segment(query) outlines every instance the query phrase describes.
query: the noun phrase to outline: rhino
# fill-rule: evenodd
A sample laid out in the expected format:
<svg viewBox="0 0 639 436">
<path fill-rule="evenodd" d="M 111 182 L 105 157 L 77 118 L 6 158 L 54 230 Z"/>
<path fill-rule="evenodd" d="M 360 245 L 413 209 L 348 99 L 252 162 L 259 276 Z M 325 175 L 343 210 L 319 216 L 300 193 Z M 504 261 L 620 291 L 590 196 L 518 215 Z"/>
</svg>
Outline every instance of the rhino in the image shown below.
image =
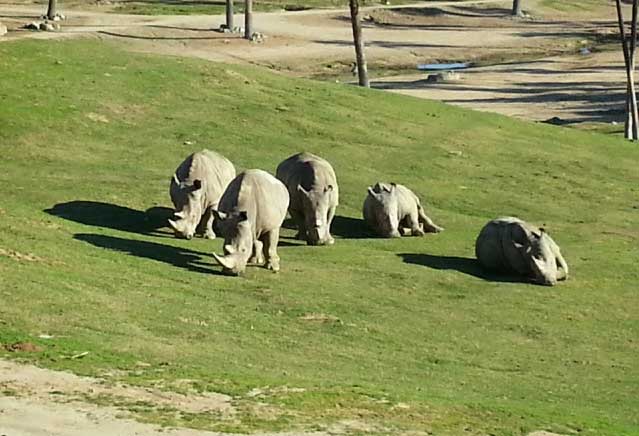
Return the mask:
<svg viewBox="0 0 639 436">
<path fill-rule="evenodd" d="M 267 172 L 257 169 L 251 169 L 243 172 L 231 181 L 220 200 L 218 209 L 213 211 L 219 222 L 219 229 L 224 237 L 223 256 L 213 253 L 214 258 L 223 268 L 224 273 L 230 275 L 238 275 L 244 272 L 248 262 L 259 264 L 266 264 L 266 268 L 277 272 L 280 268 L 280 260 L 277 250 L 280 228 L 285 218 L 289 204 L 289 194 L 283 183 Z"/>
<path fill-rule="evenodd" d="M 488 222 L 482 229 L 475 243 L 475 251 L 478 261 L 484 268 L 495 271 L 515 273 L 529 278 L 534 282 L 550 286 L 555 285 L 558 281 L 568 279 L 568 266 L 560 251 L 559 247 L 543 228 L 536 227 L 515 217 L 501 217 Z"/>
<path fill-rule="evenodd" d="M 330 163 L 322 158 L 310 153 L 302 152 L 289 157 L 278 165 L 275 176 L 284 183 L 288 190 L 290 198 L 290 202 L 288 211 L 298 227 L 297 239 L 306 240 L 309 245 L 329 245 L 334 244 L 334 239 L 330 233 L 330 228 L 339 200 L 339 190 L 335 173 Z"/>
<path fill-rule="evenodd" d="M 174 218 L 168 221 L 176 236 L 191 239 L 197 231 L 207 238 L 212 239 L 216 237 L 213 227 L 214 217 L 211 210 L 217 208 L 220 198 L 229 183 L 236 175 L 235 169 L 232 163 L 222 155 L 206 149 L 189 155 L 178 167 L 171 180 L 170 189 L 170 196 L 175 208 Z"/>
<path fill-rule="evenodd" d="M 378 234 L 384 238 L 406 236 L 409 230 L 412 236 L 423 236 L 426 232 L 433 233 L 442 232 L 443 228 L 437 225 L 426 215 L 419 199 L 410 189 L 400 184 L 379 182 L 372 187 L 368 187 L 368 194 L 364 202 L 363 209 L 364 221 Z"/>
</svg>

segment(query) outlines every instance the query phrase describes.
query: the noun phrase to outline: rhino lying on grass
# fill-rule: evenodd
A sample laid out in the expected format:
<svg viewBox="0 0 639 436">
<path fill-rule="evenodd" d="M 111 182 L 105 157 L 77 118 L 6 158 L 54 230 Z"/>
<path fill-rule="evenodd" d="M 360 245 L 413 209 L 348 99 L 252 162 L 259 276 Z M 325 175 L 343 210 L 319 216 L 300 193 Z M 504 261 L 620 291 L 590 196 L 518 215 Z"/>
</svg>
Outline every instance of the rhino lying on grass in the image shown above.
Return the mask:
<svg viewBox="0 0 639 436">
<path fill-rule="evenodd" d="M 213 211 L 219 221 L 219 226 L 224 238 L 224 256 L 212 255 L 223 268 L 223 272 L 232 275 L 238 275 L 244 271 L 249 259 L 251 263 L 264 264 L 266 257 L 266 268 L 276 271 L 280 270 L 280 259 L 277 252 L 280 228 L 285 218 L 289 202 L 289 195 L 285 186 L 277 179 L 265 171 L 253 169 L 239 174 L 228 186 L 220 200 L 218 210 Z"/>
<path fill-rule="evenodd" d="M 235 169 L 232 163 L 220 154 L 207 150 L 203 150 L 190 155 L 180 164 L 172 178 L 170 188 L 170 197 L 175 207 L 174 220 L 169 220 L 169 224 L 173 229 L 176 236 L 191 239 L 197 230 L 202 233 L 205 238 L 214 239 L 213 218 L 212 210 L 217 207 L 220 198 L 229 183 L 235 176 Z"/>
<path fill-rule="evenodd" d="M 503 217 L 492 220 L 483 227 L 476 241 L 475 250 L 477 258 L 483 267 L 496 271 L 513 272 L 530 278 L 535 282 L 546 285 L 554 285 L 560 280 L 565 280 L 568 276 L 568 266 L 561 253 L 559 247 L 549 235 L 541 228 L 537 228 L 515 217 Z"/>
<path fill-rule="evenodd" d="M 436 224 L 426 215 L 418 197 L 408 188 L 399 184 L 378 182 L 375 186 L 368 188 L 368 193 L 363 206 L 363 216 L 366 223 L 378 234 L 383 237 L 399 237 L 407 234 L 409 230 L 413 236 L 423 236 L 425 232 L 436 233 L 440 232 L 444 229 Z"/>
<path fill-rule="evenodd" d="M 298 227 L 297 239 L 306 240 L 309 245 L 320 245 L 333 244 L 334 240 L 330 233 L 330 228 L 339 199 L 338 187 L 335 173 L 331 165 L 325 160 L 310 153 L 300 153 L 290 157 L 279 164 L 275 176 L 284 183 L 288 190 L 290 197 L 289 212 Z"/>
</svg>

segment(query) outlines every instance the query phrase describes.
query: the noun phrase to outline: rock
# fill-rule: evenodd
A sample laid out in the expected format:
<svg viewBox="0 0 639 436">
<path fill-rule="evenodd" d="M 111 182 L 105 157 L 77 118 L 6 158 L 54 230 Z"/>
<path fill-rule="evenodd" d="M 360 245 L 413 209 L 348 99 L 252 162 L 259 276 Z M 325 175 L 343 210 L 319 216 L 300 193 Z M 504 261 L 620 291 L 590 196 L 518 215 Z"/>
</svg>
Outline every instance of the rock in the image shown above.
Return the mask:
<svg viewBox="0 0 639 436">
<path fill-rule="evenodd" d="M 582 55 L 589 55 L 591 54 L 591 50 L 589 48 L 585 47 L 584 47 L 582 48 L 581 48 L 579 53 Z"/>
<path fill-rule="evenodd" d="M 40 30 L 40 25 L 41 23 L 37 21 L 35 21 L 24 25 L 23 28 L 31 30 Z"/>
<path fill-rule="evenodd" d="M 60 31 L 60 24 L 56 22 L 57 23 L 53 23 L 53 26 L 54 30 L 58 31 L 59 29 Z"/>
<path fill-rule="evenodd" d="M 430 74 L 427 79 L 427 82 L 431 83 L 452 82 L 461 80 L 461 77 L 459 73 L 452 71 L 447 71 L 443 72 L 434 74 Z"/>
<path fill-rule="evenodd" d="M 40 27 L 39 25 L 40 30 L 45 31 L 55 31 L 55 28 L 53 24 L 48 22 L 47 22 L 40 23 Z"/>
<path fill-rule="evenodd" d="M 225 24 L 221 24 L 217 30 L 222 33 L 232 33 L 232 29 L 231 29 Z"/>
<path fill-rule="evenodd" d="M 233 33 L 240 33 L 240 34 L 244 33 L 244 28 L 239 26 L 235 26 L 233 29 Z"/>
<path fill-rule="evenodd" d="M 7 27 L 0 22 L 0 37 L 6 34 L 7 32 Z"/>
<path fill-rule="evenodd" d="M 258 32 L 254 32 L 251 36 L 250 41 L 259 43 L 263 42 L 265 37 L 264 36 L 263 34 Z"/>
<path fill-rule="evenodd" d="M 561 126 L 562 125 L 570 124 L 570 121 L 562 119 L 562 118 L 555 116 L 554 117 L 541 121 L 544 123 Z"/>
</svg>

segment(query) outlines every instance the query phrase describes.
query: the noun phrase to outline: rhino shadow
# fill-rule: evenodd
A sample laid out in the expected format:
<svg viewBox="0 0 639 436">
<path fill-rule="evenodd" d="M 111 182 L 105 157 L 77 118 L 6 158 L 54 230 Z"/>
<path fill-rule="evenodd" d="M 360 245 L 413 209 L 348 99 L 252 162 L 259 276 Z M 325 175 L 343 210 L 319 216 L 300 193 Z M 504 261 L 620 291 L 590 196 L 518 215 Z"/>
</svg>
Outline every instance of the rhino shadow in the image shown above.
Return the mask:
<svg viewBox="0 0 639 436">
<path fill-rule="evenodd" d="M 375 238 L 376 236 L 366 225 L 362 219 L 340 216 L 335 215 L 330 229 L 331 235 L 336 236 L 342 239 L 362 239 Z M 283 228 L 291 230 L 297 230 L 297 226 L 292 218 L 287 218 L 282 225 Z M 292 237 L 284 236 L 283 239 L 296 240 Z M 293 244 L 296 245 L 307 245 L 300 240 L 300 244 Z"/>
<path fill-rule="evenodd" d="M 341 216 L 335 216 L 331 226 L 331 234 L 344 239 L 364 239 L 375 238 L 376 236 L 366 225 L 363 219 Z"/>
<path fill-rule="evenodd" d="M 221 272 L 214 270 L 215 264 L 203 262 L 200 257 L 208 255 L 202 252 L 148 241 L 136 240 L 96 234 L 79 233 L 74 235 L 73 238 L 80 241 L 86 242 L 98 247 L 126 253 L 133 256 L 146 258 L 162 262 L 191 271 L 200 273 L 221 275 Z"/>
<path fill-rule="evenodd" d="M 83 224 L 92 226 L 108 228 L 136 233 L 172 236 L 170 232 L 161 232 L 157 230 L 168 226 L 168 219 L 173 215 L 173 209 L 162 207 L 153 207 L 145 211 L 140 211 L 126 207 L 102 202 L 76 200 L 64 203 L 59 203 L 48 209 L 43 210 L 48 214 Z"/>
<path fill-rule="evenodd" d="M 440 270 L 455 270 L 487 281 L 513 283 L 518 283 L 527 282 L 526 278 L 509 274 L 503 274 L 486 271 L 475 258 L 468 258 L 453 256 L 443 256 L 415 253 L 399 253 L 398 255 L 406 263 L 424 266 L 430 268 Z"/>
</svg>

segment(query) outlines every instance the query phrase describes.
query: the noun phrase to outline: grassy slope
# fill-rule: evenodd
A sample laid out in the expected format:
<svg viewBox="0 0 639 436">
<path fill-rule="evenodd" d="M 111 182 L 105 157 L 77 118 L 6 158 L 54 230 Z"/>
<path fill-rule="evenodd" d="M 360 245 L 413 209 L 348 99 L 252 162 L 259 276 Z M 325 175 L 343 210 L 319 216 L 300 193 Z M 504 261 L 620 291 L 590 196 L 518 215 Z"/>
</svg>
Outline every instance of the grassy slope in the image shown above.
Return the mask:
<svg viewBox="0 0 639 436">
<path fill-rule="evenodd" d="M 383 92 L 289 79 L 251 68 L 129 54 L 95 42 L 11 42 L 0 45 L 0 131 L 2 196 L 0 202 L 0 342 L 29 341 L 43 345 L 45 352 L 21 356 L 46 366 L 88 374 L 114 373 L 132 383 L 176 388 L 179 379 L 192 379 L 194 388 L 232 393 L 237 399 L 241 422 L 229 422 L 185 415 L 182 424 L 216 429 L 315 428 L 342 419 L 359 419 L 391 429 L 421 429 L 443 434 L 520 434 L 531 429 L 578 430 L 587 435 L 631 435 L 638 427 L 639 392 L 637 299 L 638 253 L 637 146 L 612 137 L 523 122 Z M 210 252 L 220 249 L 220 241 L 174 240 L 164 228 L 150 233 L 144 210 L 169 205 L 168 182 L 172 171 L 187 153 L 205 147 L 221 151 L 240 168 L 258 167 L 273 171 L 279 161 L 298 150 L 316 151 L 334 163 L 342 191 L 335 247 L 301 247 L 284 231 L 281 274 L 251 267 L 244 278 L 218 277 Z M 472 260 L 474 236 L 489 218 L 510 213 L 546 226 L 562 247 L 572 269 L 572 279 L 555 288 L 485 280 Z M 398 240 L 363 239 L 358 219 L 366 187 L 380 178 L 410 185 L 425 199 L 432 218 L 448 229 L 440 235 Z M 305 392 L 273 391 L 260 398 L 276 410 L 268 415 L 255 413 L 247 393 L 254 387 L 305 387 Z M 68 205 L 52 214 L 44 211 L 55 205 L 75 201 L 97 202 L 80 208 Z M 314 312 L 339 318 L 323 322 L 300 319 Z M 16 260 L 11 250 L 37 256 L 36 261 Z M 81 361 L 62 358 L 84 350 L 91 353 Z M 56 335 L 53 340 L 38 339 L 41 333 Z"/>
</svg>

